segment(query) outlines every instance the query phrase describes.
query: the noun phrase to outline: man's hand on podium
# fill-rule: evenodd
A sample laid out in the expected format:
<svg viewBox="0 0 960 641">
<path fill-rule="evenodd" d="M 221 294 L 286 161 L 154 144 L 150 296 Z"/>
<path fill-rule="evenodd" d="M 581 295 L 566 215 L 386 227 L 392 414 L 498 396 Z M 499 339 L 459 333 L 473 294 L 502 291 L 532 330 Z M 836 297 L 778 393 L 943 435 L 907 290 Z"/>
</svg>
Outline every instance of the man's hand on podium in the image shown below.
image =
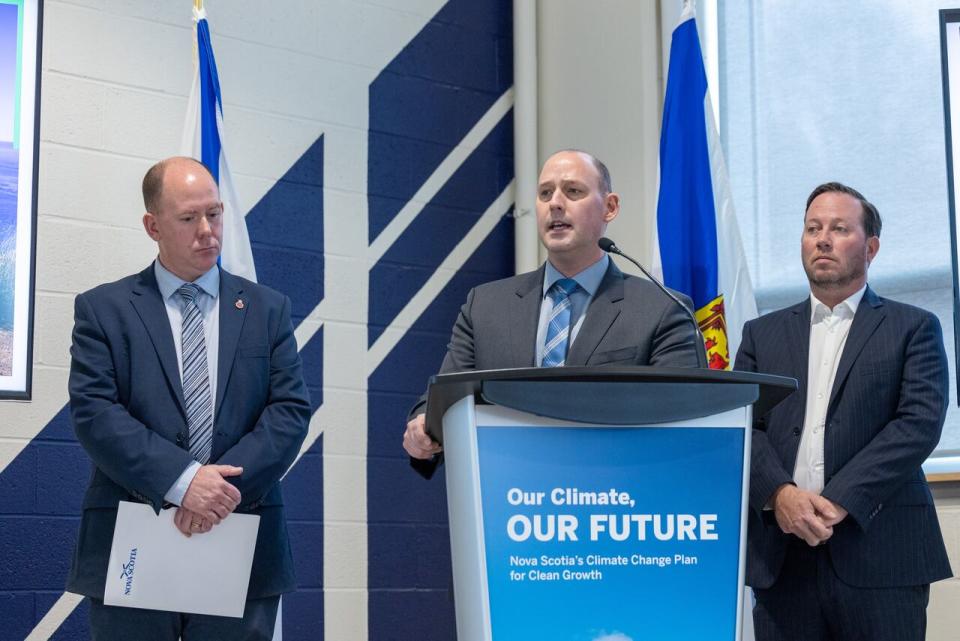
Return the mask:
<svg viewBox="0 0 960 641">
<path fill-rule="evenodd" d="M 403 439 L 403 447 L 410 456 L 417 459 L 430 459 L 434 456 L 442 451 L 442 447 L 430 438 L 425 429 L 425 414 L 420 414 L 407 423 L 406 430 Z"/>
</svg>

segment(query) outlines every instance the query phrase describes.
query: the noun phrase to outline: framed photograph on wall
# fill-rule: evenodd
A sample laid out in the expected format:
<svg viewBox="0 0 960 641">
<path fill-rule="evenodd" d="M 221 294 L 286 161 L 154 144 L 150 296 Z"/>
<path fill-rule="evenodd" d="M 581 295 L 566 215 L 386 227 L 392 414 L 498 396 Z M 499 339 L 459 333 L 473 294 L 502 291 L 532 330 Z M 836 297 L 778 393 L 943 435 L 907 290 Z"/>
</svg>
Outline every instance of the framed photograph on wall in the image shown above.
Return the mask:
<svg viewBox="0 0 960 641">
<path fill-rule="evenodd" d="M 39 125 L 39 91 L 42 15 L 42 0 L 0 0 L 0 399 L 29 399 L 31 395 L 36 222 Z"/>
</svg>

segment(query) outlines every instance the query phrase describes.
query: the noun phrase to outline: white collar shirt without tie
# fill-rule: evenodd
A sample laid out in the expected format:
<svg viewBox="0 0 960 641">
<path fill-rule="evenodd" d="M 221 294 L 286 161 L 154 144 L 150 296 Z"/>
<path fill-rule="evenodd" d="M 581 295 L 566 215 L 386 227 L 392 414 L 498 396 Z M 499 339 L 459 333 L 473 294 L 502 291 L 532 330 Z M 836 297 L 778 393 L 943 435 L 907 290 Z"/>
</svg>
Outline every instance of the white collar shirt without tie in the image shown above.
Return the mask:
<svg viewBox="0 0 960 641">
<path fill-rule="evenodd" d="M 855 314 L 864 294 L 866 285 L 831 310 L 811 293 L 811 310 L 806 403 L 803 427 L 793 478 L 799 488 L 819 494 L 824 489 L 824 438 L 826 419 L 832 389 L 841 357 Z"/>
</svg>

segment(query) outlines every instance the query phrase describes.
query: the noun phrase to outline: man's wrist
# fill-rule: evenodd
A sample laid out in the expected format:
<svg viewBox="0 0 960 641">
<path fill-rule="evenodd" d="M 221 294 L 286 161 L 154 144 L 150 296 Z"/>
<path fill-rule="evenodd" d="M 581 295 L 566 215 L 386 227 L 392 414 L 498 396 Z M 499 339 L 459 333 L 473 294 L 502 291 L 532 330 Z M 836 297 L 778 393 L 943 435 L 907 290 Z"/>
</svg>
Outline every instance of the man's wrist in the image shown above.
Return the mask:
<svg viewBox="0 0 960 641">
<path fill-rule="evenodd" d="M 196 474 L 202 466 L 198 461 L 192 461 L 165 494 L 164 498 L 167 502 L 181 507 L 184 498 Z"/>
<path fill-rule="evenodd" d="M 784 483 L 777 488 L 773 493 L 767 503 L 765 509 L 775 510 L 777 505 L 777 501 L 780 496 L 785 489 L 790 488 L 796 488 L 795 484 L 791 483 Z"/>
</svg>

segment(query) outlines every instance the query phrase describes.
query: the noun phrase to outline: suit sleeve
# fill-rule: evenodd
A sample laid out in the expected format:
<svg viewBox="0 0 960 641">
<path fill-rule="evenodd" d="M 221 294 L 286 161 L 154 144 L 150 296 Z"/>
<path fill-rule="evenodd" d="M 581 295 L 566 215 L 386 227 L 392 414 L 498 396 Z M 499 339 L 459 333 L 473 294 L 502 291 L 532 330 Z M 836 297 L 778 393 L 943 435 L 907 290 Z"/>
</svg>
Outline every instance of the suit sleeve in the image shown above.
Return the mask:
<svg viewBox="0 0 960 641">
<path fill-rule="evenodd" d="M 782 485 L 793 482 L 792 475 L 787 471 L 771 443 L 767 431 L 766 417 L 754 415 L 751 441 L 750 506 L 759 512 L 767 506 L 773 493 Z M 747 372 L 758 372 L 756 352 L 752 329 L 752 321 L 744 325 L 741 343 L 736 357 L 734 369 Z"/>
<path fill-rule="evenodd" d="M 462 306 L 452 330 L 451 337 L 439 373 L 444 374 L 471 370 L 475 369 L 475 355 L 474 332 L 472 317 L 472 309 L 476 291 L 472 289 L 468 294 L 466 302 Z M 429 460 L 410 458 L 410 464 L 416 471 L 427 479 L 431 478 L 443 458 L 442 453 Z M 426 412 L 427 397 L 424 393 L 408 414 L 408 421 Z"/>
<path fill-rule="evenodd" d="M 939 441 L 946 412 L 949 382 L 947 364 L 939 321 L 931 314 L 926 314 L 908 341 L 905 350 L 898 404 L 893 419 L 884 426 L 869 443 L 856 454 L 826 483 L 822 495 L 845 508 L 864 531 L 884 500 L 915 475 Z"/>
<path fill-rule="evenodd" d="M 649 365 L 653 366 L 706 368 L 707 364 L 704 345 L 687 314 L 676 305 L 668 301 L 654 333 Z M 680 293 L 678 297 L 688 309 L 693 308 L 690 299 Z"/>
<path fill-rule="evenodd" d="M 439 373 L 442 374 L 472 370 L 475 369 L 475 354 L 474 331 L 472 316 L 472 311 L 475 295 L 475 290 L 471 290 L 468 294 L 467 299 L 462 307 L 452 330 L 451 338 L 447 348 L 447 352 L 442 363 Z"/>
<path fill-rule="evenodd" d="M 84 294 L 75 299 L 75 322 L 72 337 L 69 383 L 70 411 L 78 440 L 99 469 L 134 496 L 150 503 L 157 512 L 161 509 L 164 495 L 192 460 L 189 453 L 136 420 L 120 402 L 113 356 L 114 350 L 122 349 L 121 337 L 107 335 L 97 317 L 93 306 Z"/>
<path fill-rule="evenodd" d="M 271 342 L 269 388 L 267 403 L 253 429 L 243 436 L 218 459 L 217 464 L 243 466 L 243 476 L 229 478 L 241 492 L 243 505 L 247 506 L 260 500 L 277 484 L 295 459 L 306 436 L 312 411 L 304 379 L 290 315 L 290 299 L 284 296 L 276 331 Z"/>
</svg>

